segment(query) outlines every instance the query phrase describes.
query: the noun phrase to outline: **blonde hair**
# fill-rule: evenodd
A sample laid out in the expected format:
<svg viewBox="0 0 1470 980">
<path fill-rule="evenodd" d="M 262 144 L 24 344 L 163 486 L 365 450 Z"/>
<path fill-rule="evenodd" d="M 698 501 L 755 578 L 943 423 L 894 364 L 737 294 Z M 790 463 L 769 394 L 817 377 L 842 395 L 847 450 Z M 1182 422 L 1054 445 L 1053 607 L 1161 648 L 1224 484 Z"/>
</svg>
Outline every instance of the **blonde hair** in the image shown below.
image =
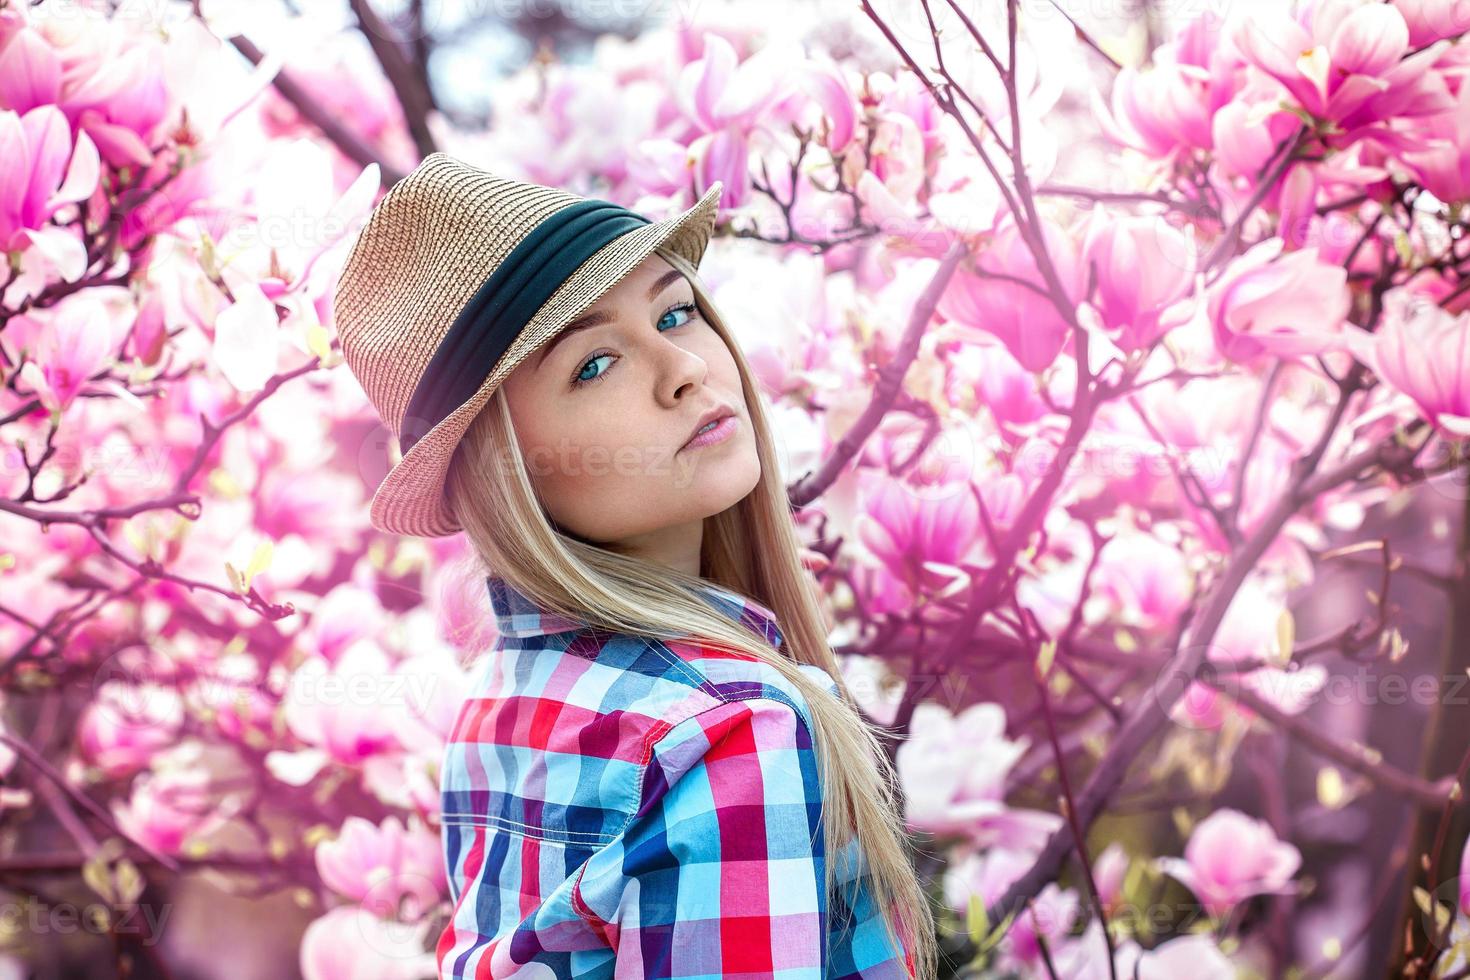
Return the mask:
<svg viewBox="0 0 1470 980">
<path fill-rule="evenodd" d="M 892 945 L 912 952 L 919 978 L 935 976 L 937 952 L 932 912 L 909 858 L 896 795 L 893 767 L 873 730 L 858 712 L 827 639 L 822 611 L 799 557 L 799 546 L 771 438 L 770 424 L 751 370 L 690 262 L 662 247 L 656 252 L 689 279 L 701 314 L 725 342 L 737 364 L 761 463 L 761 480 L 743 500 L 705 520 L 701 558 L 702 578 L 584 541 L 557 528 L 540 505 L 517 442 L 501 387 L 467 430 L 450 463 L 446 487 L 449 503 L 484 566 L 547 610 L 605 630 L 674 640 L 693 637 L 709 647 L 748 654 L 771 666 L 800 691 L 809 707 L 823 795 L 827 895 L 836 895 L 834 873 L 840 848 L 855 834 L 868 864 L 868 883 Z M 766 604 L 776 615 L 784 643 L 779 650 L 687 591 L 708 579 Z M 836 698 L 797 667 L 797 663 L 813 664 L 830 673 L 840 691 Z"/>
</svg>

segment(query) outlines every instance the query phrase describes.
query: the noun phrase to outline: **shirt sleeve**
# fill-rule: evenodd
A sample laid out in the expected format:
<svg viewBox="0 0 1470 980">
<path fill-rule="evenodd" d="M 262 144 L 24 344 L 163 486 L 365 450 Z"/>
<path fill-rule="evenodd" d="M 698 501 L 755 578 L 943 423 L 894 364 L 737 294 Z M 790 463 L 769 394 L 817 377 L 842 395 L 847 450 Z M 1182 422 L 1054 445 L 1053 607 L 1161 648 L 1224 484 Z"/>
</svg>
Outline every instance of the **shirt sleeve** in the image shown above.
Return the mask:
<svg viewBox="0 0 1470 980">
<path fill-rule="evenodd" d="M 574 906 L 600 929 L 616 954 L 616 975 L 656 978 L 763 977 L 797 980 L 824 977 L 827 904 L 824 887 L 825 862 L 818 770 L 808 727 L 793 705 L 770 697 L 721 703 L 675 725 L 655 741 L 643 777 L 639 807 L 621 836 L 621 846 L 608 848 L 585 866 L 574 895 Z"/>
</svg>

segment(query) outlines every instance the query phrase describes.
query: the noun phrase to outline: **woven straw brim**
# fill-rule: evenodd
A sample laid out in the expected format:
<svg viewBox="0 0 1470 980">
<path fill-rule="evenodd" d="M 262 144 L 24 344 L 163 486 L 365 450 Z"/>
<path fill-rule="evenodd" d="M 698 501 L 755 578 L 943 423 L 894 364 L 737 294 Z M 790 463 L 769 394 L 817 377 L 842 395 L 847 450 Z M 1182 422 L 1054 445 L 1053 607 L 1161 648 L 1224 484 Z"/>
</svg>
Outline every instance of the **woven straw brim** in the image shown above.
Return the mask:
<svg viewBox="0 0 1470 980">
<path fill-rule="evenodd" d="M 451 457 L 468 427 L 496 389 L 517 365 L 582 313 L 661 245 L 698 266 L 714 229 L 723 183 L 716 181 L 696 204 L 677 216 L 632 230 L 600 249 L 562 283 L 528 323 L 474 394 L 444 419 L 427 431 L 389 472 L 371 500 L 370 519 L 373 526 L 386 532 L 439 538 L 462 530 L 443 493 Z"/>
</svg>

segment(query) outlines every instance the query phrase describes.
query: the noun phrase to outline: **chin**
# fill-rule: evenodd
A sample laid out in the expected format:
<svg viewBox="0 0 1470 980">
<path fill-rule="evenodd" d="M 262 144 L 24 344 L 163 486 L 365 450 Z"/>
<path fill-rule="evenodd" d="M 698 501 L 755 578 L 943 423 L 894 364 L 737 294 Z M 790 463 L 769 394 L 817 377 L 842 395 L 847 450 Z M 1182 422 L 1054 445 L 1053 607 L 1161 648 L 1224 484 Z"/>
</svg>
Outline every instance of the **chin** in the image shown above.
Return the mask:
<svg viewBox="0 0 1470 980">
<path fill-rule="evenodd" d="M 697 465 L 682 462 L 675 467 L 671 492 L 700 502 L 699 508 L 715 514 L 746 497 L 758 483 L 761 475 L 760 461 L 754 447 L 728 454 L 728 458 L 719 458 L 712 455 L 698 459 Z"/>
</svg>

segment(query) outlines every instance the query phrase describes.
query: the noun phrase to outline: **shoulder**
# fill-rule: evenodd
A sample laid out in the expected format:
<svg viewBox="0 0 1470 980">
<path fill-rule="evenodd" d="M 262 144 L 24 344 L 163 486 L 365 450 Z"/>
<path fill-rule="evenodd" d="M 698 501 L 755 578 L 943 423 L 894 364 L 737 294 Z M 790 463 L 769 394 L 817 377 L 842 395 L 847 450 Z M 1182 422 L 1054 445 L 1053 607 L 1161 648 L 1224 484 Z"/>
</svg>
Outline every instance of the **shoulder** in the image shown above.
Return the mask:
<svg viewBox="0 0 1470 980">
<path fill-rule="evenodd" d="M 525 645 L 512 641 L 495 652 L 504 669 L 501 676 L 522 693 L 529 687 L 558 690 L 559 697 L 593 711 L 622 715 L 626 724 L 636 717 L 662 732 L 699 713 L 728 703 L 760 698 L 787 702 L 808 722 L 807 695 L 775 667 L 751 655 L 720 650 L 689 639 L 663 640 L 655 637 L 585 628 L 550 641 L 546 637 Z M 798 669 L 824 690 L 834 694 L 838 687 L 829 673 L 816 665 L 798 664 Z"/>
<path fill-rule="evenodd" d="M 690 719 L 729 705 L 758 701 L 786 703 L 809 728 L 810 716 L 807 694 L 773 666 L 751 655 L 725 651 L 688 640 L 665 641 L 643 638 L 649 654 L 663 661 L 670 675 L 679 678 L 686 688 L 664 711 L 661 719 L 665 727 L 672 728 Z M 798 669 L 826 691 L 836 693 L 836 684 L 828 673 L 816 665 L 796 664 Z"/>
<path fill-rule="evenodd" d="M 698 761 L 704 749 L 729 738 L 741 739 L 740 726 L 760 726 L 763 740 L 810 741 L 811 718 L 806 696 L 774 667 L 750 656 L 729 654 L 687 642 L 666 642 L 638 635 L 582 630 L 553 637 L 504 639 L 477 672 L 450 734 L 442 769 L 447 808 L 465 812 L 483 808 L 485 796 L 515 804 L 511 817 L 524 824 L 533 805 L 563 807 L 568 813 L 599 812 L 595 830 L 605 835 L 624 816 L 638 809 L 650 763 L 667 779 Z M 803 664 L 800 669 L 829 690 L 836 690 L 831 677 L 818 667 Z M 791 721 L 784 729 L 779 723 L 782 711 Z"/>
</svg>

